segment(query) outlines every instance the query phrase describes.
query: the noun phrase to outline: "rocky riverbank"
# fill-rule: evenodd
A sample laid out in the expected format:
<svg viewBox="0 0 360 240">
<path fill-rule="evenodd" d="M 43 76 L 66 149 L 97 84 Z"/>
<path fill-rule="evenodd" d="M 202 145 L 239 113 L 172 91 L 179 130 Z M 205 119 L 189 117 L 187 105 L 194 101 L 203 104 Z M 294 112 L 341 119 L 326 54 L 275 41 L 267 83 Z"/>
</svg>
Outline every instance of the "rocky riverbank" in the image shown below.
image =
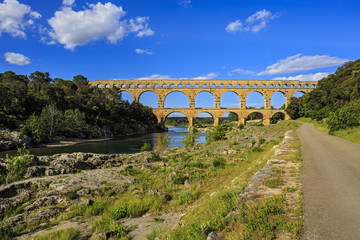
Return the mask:
<svg viewBox="0 0 360 240">
<path fill-rule="evenodd" d="M 212 230 L 220 231 L 225 227 L 211 225 L 213 220 L 226 221 L 225 217 L 234 205 L 239 194 L 254 173 L 263 167 L 273 154 L 275 145 L 280 142 L 286 129 L 294 128 L 294 123 L 285 123 L 264 127 L 246 127 L 242 130 L 234 128 L 227 132 L 227 139 L 205 144 L 197 144 L 190 149 L 176 148 L 160 152 L 146 152 L 134 154 L 94 154 L 84 153 L 58 154 L 51 156 L 21 156 L 25 159 L 26 165 L 19 181 L 9 176 L 8 161 L 0 160 L 0 173 L 15 182 L 0 185 L 0 236 L 10 236 L 19 239 L 31 239 L 42 236 L 46 238 L 58 230 L 71 231 L 80 239 L 104 239 L 126 237 L 136 239 L 156 239 L 154 238 L 187 239 L 179 237 L 189 234 L 203 238 Z M 204 227 L 196 227 L 197 222 Z"/>
</svg>

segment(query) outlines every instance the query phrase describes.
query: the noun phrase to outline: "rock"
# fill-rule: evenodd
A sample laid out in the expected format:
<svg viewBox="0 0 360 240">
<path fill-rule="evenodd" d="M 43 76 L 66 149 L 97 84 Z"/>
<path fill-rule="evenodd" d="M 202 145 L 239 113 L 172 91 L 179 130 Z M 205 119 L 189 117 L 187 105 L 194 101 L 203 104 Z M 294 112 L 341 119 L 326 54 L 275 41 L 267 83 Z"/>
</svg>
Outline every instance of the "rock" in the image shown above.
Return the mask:
<svg viewBox="0 0 360 240">
<path fill-rule="evenodd" d="M 29 219 L 28 218 L 29 222 L 33 222 L 45 220 L 50 220 L 55 218 L 60 212 L 60 210 L 58 209 L 46 209 L 44 210 L 40 210 L 39 212 L 35 213 L 33 217 Z"/>
<path fill-rule="evenodd" d="M 32 204 L 24 208 L 25 211 L 29 211 L 34 209 L 44 207 L 56 205 L 58 202 L 57 197 L 53 196 L 48 196 L 50 197 L 44 197 L 37 200 Z"/>
<path fill-rule="evenodd" d="M 234 154 L 238 151 L 234 150 L 229 150 L 228 149 L 227 154 Z"/>
<path fill-rule="evenodd" d="M 189 180 L 185 180 L 184 185 L 186 187 L 190 187 L 191 185 L 190 181 Z"/>
<path fill-rule="evenodd" d="M 35 166 L 31 166 L 33 167 L 28 167 L 26 172 L 24 176 L 26 178 L 42 176 L 46 175 L 45 174 L 45 168 L 43 167 Z"/>
<path fill-rule="evenodd" d="M 177 175 L 176 172 L 173 172 L 169 174 L 168 178 L 171 182 Z"/>
<path fill-rule="evenodd" d="M 89 199 L 82 199 L 79 203 L 78 205 L 83 206 L 91 206 L 93 204 L 93 200 Z"/>
<path fill-rule="evenodd" d="M 217 233 L 215 232 L 211 232 L 208 236 L 206 240 L 217 240 L 218 238 Z"/>
<path fill-rule="evenodd" d="M 23 134 L 19 132 L 7 130 L 0 130 L 0 151 L 5 150 L 15 149 L 18 147 L 22 147 L 25 143 L 27 147 L 31 146 L 31 139 Z"/>
</svg>

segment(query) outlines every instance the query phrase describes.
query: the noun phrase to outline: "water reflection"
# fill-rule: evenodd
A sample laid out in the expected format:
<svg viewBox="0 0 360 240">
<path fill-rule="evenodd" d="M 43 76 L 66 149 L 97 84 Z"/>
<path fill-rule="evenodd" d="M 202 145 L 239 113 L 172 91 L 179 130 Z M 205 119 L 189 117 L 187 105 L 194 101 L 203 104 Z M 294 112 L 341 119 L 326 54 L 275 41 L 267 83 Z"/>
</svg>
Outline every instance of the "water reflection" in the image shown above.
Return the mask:
<svg viewBox="0 0 360 240">
<path fill-rule="evenodd" d="M 172 137 L 169 148 L 180 147 L 184 145 L 181 142 L 185 134 L 187 134 L 187 127 L 169 127 L 168 132 L 164 133 L 156 133 L 140 136 L 123 138 L 100 142 L 96 142 L 79 144 L 70 146 L 59 147 L 43 148 L 37 148 L 29 149 L 30 153 L 38 156 L 45 155 L 51 155 L 59 153 L 85 152 L 96 153 L 110 154 L 129 153 L 133 153 L 140 152 L 142 145 L 146 142 L 151 143 L 155 148 L 159 142 L 161 136 L 166 135 Z M 3 152 L 0 152 L 0 157 L 5 157 L 7 154 L 12 155 L 16 155 L 16 151 L 7 151 Z M 199 133 L 200 137 L 197 141 L 201 143 L 205 143 L 206 134 L 202 133 Z"/>
</svg>

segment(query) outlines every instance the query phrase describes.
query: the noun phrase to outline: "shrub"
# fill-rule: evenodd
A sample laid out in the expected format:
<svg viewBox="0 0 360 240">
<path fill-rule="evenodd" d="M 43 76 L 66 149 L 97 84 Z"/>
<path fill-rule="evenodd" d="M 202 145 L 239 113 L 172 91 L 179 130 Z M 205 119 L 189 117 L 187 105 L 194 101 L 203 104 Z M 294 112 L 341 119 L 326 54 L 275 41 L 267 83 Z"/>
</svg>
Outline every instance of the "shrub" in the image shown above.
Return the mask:
<svg viewBox="0 0 360 240">
<path fill-rule="evenodd" d="M 261 147 L 257 146 L 256 146 L 252 148 L 251 151 L 252 152 L 263 152 L 264 151 Z"/>
<path fill-rule="evenodd" d="M 254 146 L 256 144 L 256 140 L 253 139 L 251 142 L 252 146 Z"/>
<path fill-rule="evenodd" d="M 213 163 L 212 161 L 214 167 L 217 168 L 224 168 L 226 163 L 224 158 L 220 157 L 215 159 L 214 158 Z"/>
<path fill-rule="evenodd" d="M 185 190 L 180 193 L 177 197 L 176 200 L 176 204 L 179 205 L 190 204 L 196 200 L 200 197 L 200 191 L 196 189 L 193 189 L 189 190 Z"/>
<path fill-rule="evenodd" d="M 328 120 L 327 123 L 331 133 L 338 130 L 356 126 L 360 126 L 360 101 L 358 101 L 353 103 L 349 104 L 342 108 L 340 108 L 334 112 L 331 112 Z"/>
<path fill-rule="evenodd" d="M 115 222 L 113 222 L 110 228 L 110 229 L 112 232 L 112 236 L 113 236 L 117 239 L 122 239 L 128 235 L 127 231 L 126 230 L 125 226 L 121 225 L 123 224 L 118 224 Z"/>
<path fill-rule="evenodd" d="M 188 134 L 184 135 L 183 139 L 182 139 L 181 143 L 184 144 L 185 148 L 193 147 L 196 142 L 196 141 L 199 137 L 199 135 L 196 128 L 194 127 L 189 127 L 188 132 Z"/>
<path fill-rule="evenodd" d="M 5 179 L 7 183 L 10 183 L 21 179 L 22 177 L 26 172 L 28 166 L 30 165 L 31 161 L 31 157 L 26 149 L 26 145 L 24 144 L 22 148 L 18 148 L 17 155 L 18 156 L 13 156 L 9 157 L 7 154 L 5 161 L 6 165 L 6 171 L 7 175 Z"/>
<path fill-rule="evenodd" d="M 78 196 L 76 192 L 74 191 L 70 191 L 72 192 L 68 192 L 67 195 L 67 199 L 69 200 L 73 200 L 77 198 Z"/>
<path fill-rule="evenodd" d="M 157 152 L 153 152 L 151 156 L 152 163 L 153 162 L 157 162 L 162 160 L 159 153 Z"/>
<path fill-rule="evenodd" d="M 243 124 L 239 124 L 238 127 L 239 130 L 241 130 L 245 127 L 244 126 Z"/>
<path fill-rule="evenodd" d="M 259 145 L 261 145 L 265 143 L 267 141 L 265 139 L 261 137 L 261 139 L 260 137 L 258 143 L 259 141 Z"/>
<path fill-rule="evenodd" d="M 141 148 L 141 152 L 147 151 L 151 151 L 152 149 L 152 145 L 150 143 L 146 142 L 145 142 Z"/>
<path fill-rule="evenodd" d="M 211 142 L 219 140 L 223 140 L 226 139 L 225 134 L 226 136 L 226 132 L 223 126 L 219 125 L 220 126 L 215 126 L 213 130 L 206 136 L 206 140 L 207 142 Z"/>
</svg>

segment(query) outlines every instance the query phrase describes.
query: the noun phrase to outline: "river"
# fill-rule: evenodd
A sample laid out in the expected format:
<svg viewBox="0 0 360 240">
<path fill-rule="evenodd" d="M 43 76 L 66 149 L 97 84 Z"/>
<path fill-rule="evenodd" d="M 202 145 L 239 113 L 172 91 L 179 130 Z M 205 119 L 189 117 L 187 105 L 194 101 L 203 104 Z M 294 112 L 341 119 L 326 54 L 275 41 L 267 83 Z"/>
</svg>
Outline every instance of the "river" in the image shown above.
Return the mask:
<svg viewBox="0 0 360 240">
<path fill-rule="evenodd" d="M 144 143 L 147 142 L 151 143 L 154 148 L 156 147 L 158 143 L 161 136 L 168 135 L 171 139 L 169 148 L 180 147 L 184 145 L 181 142 L 183 138 L 184 134 L 187 134 L 187 127 L 169 127 L 168 132 L 160 133 L 154 133 L 138 136 L 128 137 L 124 137 L 105 141 L 84 143 L 74 145 L 58 147 L 34 148 L 28 149 L 30 153 L 38 156 L 45 155 L 51 155 L 59 153 L 87 152 L 91 153 L 112 154 L 134 153 L 139 152 Z M 0 153 L 0 157 L 4 157 L 8 154 L 11 155 L 15 155 L 17 151 L 5 151 Z M 200 138 L 196 140 L 201 143 L 205 143 L 206 134 L 202 133 L 199 133 Z"/>
</svg>

